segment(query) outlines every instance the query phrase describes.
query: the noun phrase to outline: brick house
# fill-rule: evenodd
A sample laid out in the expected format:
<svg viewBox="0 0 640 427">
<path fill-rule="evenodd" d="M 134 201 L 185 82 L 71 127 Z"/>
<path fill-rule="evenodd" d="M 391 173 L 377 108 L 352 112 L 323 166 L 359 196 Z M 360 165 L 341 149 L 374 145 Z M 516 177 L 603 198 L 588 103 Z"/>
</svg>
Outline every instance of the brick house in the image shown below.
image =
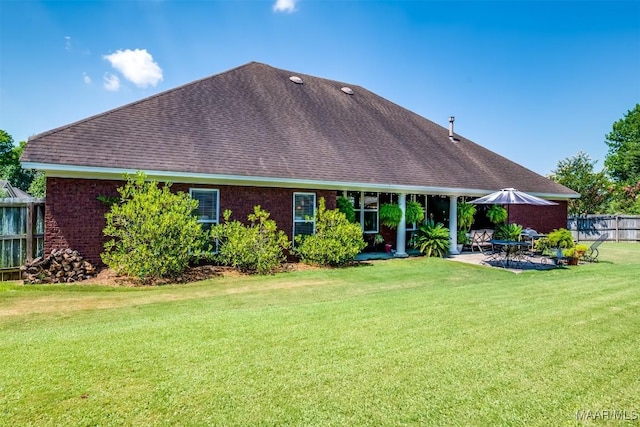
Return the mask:
<svg viewBox="0 0 640 427">
<path fill-rule="evenodd" d="M 193 82 L 89 118 L 31 137 L 22 156 L 23 167 L 45 171 L 47 180 L 45 253 L 57 248 L 73 247 L 94 263 L 101 264 L 105 207 L 96 197 L 117 195 L 116 187 L 123 185 L 123 173 L 145 172 L 148 177 L 163 182 L 172 182 L 174 190 L 188 192 L 200 201 L 200 220 L 205 223 L 217 223 L 225 209 L 232 209 L 234 218 L 244 220 L 254 205 L 260 204 L 290 236 L 313 231 L 312 217 L 319 199 L 324 196 L 328 208 L 334 208 L 338 194 L 351 197 L 366 238 L 382 233 L 387 242 L 392 242 L 401 256 L 405 252 L 407 232 L 417 225 L 401 223 L 397 231 L 380 226 L 377 212 L 382 203 L 393 201 L 404 207 L 407 199 L 416 200 L 451 228 L 451 239 L 455 241 L 456 201 L 461 197 L 478 197 L 509 186 L 559 203 L 555 206 L 511 206 L 511 220 L 543 232 L 566 226 L 567 200 L 579 196 L 575 192 L 529 170 L 453 132 L 453 126 L 442 127 L 359 86 L 284 70 L 254 62 Z"/>
</svg>

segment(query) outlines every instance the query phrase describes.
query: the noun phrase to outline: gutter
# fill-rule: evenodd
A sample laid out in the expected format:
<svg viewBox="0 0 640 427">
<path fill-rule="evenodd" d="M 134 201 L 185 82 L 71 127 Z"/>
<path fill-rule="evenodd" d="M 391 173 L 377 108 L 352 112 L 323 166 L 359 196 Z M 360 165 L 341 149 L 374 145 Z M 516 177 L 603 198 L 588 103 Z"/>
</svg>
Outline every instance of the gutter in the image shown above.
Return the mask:
<svg viewBox="0 0 640 427">
<path fill-rule="evenodd" d="M 341 181 L 312 180 L 256 176 L 249 176 L 193 173 L 153 170 L 140 170 L 150 179 L 161 182 L 227 185 L 273 187 L 302 189 L 364 191 L 415 194 L 433 194 L 475 197 L 480 197 L 495 191 L 495 189 L 479 189 L 391 184 L 377 184 Z M 32 162 L 26 161 L 22 163 L 23 168 L 43 171 L 47 177 L 124 181 L 124 174 L 134 175 L 141 169 L 113 168 L 107 168 L 88 166 L 76 166 L 70 167 L 66 165 Z M 527 192 L 531 194 L 543 198 L 557 200 L 565 200 L 579 198 L 579 194 L 567 194 Z"/>
</svg>

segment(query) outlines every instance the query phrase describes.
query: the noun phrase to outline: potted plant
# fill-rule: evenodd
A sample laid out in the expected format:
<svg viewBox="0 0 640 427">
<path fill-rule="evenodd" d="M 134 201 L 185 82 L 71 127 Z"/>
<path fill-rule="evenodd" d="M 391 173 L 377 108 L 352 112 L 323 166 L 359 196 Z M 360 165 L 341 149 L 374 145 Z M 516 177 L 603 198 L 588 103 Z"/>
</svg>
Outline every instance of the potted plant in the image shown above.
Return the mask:
<svg viewBox="0 0 640 427">
<path fill-rule="evenodd" d="M 507 219 L 508 213 L 506 209 L 499 205 L 492 205 L 490 209 L 488 210 L 486 214 L 488 218 L 493 224 L 497 225 L 505 223 Z"/>
<path fill-rule="evenodd" d="M 457 235 L 457 248 L 458 252 L 462 252 L 463 245 L 471 243 L 468 235 L 474 222 L 474 218 L 476 211 L 476 206 L 461 200 L 457 205 L 457 224 L 458 228 Z"/>
<path fill-rule="evenodd" d="M 376 234 L 374 237 L 373 241 L 374 247 L 376 251 L 380 251 L 382 247 L 384 244 L 384 239 L 382 235 L 380 234 Z"/>
<path fill-rule="evenodd" d="M 465 245 L 469 245 L 471 242 L 467 232 L 465 230 L 459 229 L 457 233 L 457 249 L 458 253 L 462 252 L 463 246 Z"/>
<path fill-rule="evenodd" d="M 398 204 L 390 203 L 385 203 L 380 206 L 379 213 L 379 218 L 381 223 L 386 226 L 393 229 L 397 228 L 397 227 L 401 220 L 402 216 L 402 211 Z"/>
<path fill-rule="evenodd" d="M 424 220 L 425 216 L 425 212 L 423 206 L 419 203 L 415 201 L 410 200 L 406 202 L 405 213 L 405 219 L 408 224 L 419 224 Z"/>
<path fill-rule="evenodd" d="M 559 260 L 564 257 L 563 249 L 573 248 L 574 244 L 573 236 L 570 231 L 564 228 L 555 229 L 547 236 L 547 240 L 550 247 L 556 248 L 556 256 Z"/>
<path fill-rule="evenodd" d="M 573 248 L 574 250 L 573 257 L 576 261 L 576 262 L 575 266 L 581 258 L 582 259 L 588 248 L 587 245 L 581 244 L 575 244 L 577 245 Z"/>
</svg>

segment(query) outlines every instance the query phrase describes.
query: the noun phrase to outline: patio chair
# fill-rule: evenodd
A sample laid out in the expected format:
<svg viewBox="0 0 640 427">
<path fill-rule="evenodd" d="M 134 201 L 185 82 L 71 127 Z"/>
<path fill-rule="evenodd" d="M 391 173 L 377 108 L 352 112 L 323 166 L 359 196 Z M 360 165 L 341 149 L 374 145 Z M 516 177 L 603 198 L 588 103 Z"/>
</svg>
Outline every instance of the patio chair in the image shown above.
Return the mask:
<svg viewBox="0 0 640 427">
<path fill-rule="evenodd" d="M 493 237 L 493 230 L 483 230 L 477 230 L 472 232 L 470 246 L 473 253 L 474 249 L 478 249 L 482 254 L 488 249 L 492 249 L 492 245 L 490 241 Z"/>
<path fill-rule="evenodd" d="M 583 256 L 583 260 L 590 262 L 596 262 L 599 254 L 598 248 L 608 237 L 608 233 L 603 233 L 605 234 L 601 234 L 599 238 L 591 244 L 591 245 L 585 252 Z"/>
</svg>

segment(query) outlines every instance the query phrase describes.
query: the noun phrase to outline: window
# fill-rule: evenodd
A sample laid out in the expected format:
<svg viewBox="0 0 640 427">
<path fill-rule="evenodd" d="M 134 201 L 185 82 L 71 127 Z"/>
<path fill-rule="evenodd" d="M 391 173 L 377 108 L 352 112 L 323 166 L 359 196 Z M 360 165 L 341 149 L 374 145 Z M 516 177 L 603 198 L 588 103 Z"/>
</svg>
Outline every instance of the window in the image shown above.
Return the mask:
<svg viewBox="0 0 640 427">
<path fill-rule="evenodd" d="M 294 240 L 296 235 L 312 235 L 315 231 L 315 219 L 316 197 L 316 193 L 294 193 L 293 220 L 294 226 L 293 234 Z"/>
<path fill-rule="evenodd" d="M 369 192 L 348 192 L 347 196 L 352 203 L 356 214 L 356 220 L 360 223 L 364 233 L 378 233 L 379 227 L 378 213 L 379 207 L 379 193 Z"/>
<path fill-rule="evenodd" d="M 191 188 L 190 193 L 191 197 L 199 201 L 198 212 L 198 220 L 202 225 L 203 230 L 208 231 L 213 224 L 217 224 L 219 221 L 219 191 L 216 189 L 209 189 Z"/>
</svg>

